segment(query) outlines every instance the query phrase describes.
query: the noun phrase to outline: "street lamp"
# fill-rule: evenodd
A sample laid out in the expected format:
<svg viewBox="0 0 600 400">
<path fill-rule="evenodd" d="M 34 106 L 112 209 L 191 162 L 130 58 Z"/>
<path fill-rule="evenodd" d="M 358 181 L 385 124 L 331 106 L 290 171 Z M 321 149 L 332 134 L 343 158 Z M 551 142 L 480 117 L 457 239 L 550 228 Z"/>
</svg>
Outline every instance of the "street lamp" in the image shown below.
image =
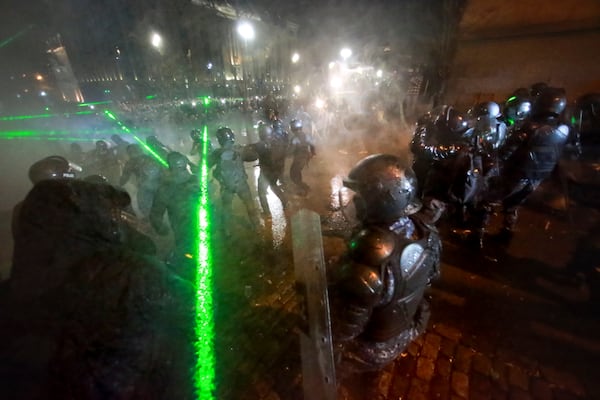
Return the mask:
<svg viewBox="0 0 600 400">
<path fill-rule="evenodd" d="M 340 55 L 345 62 L 352 54 L 352 50 L 348 48 L 342 48 L 340 52 Z"/>
<path fill-rule="evenodd" d="M 238 25 L 237 30 L 240 35 L 245 41 L 249 40 L 253 40 L 255 36 L 255 32 L 253 27 L 250 23 L 243 21 L 245 22 L 240 22 Z"/>
<path fill-rule="evenodd" d="M 244 53 L 242 57 L 242 76 L 244 88 L 244 94 L 247 99 L 248 95 L 248 88 L 246 79 L 248 75 L 246 69 L 247 63 L 245 59 L 248 53 L 247 46 L 247 42 L 254 39 L 255 33 L 253 26 L 249 23 L 245 21 L 238 22 L 237 30 L 244 42 Z"/>
<path fill-rule="evenodd" d="M 292 63 L 294 63 L 294 64 L 298 62 L 300 58 L 300 55 L 297 53 L 293 53 L 292 57 L 291 58 Z"/>
<path fill-rule="evenodd" d="M 160 50 L 162 46 L 162 38 L 158 33 L 154 32 L 153 32 L 150 40 L 153 47 L 160 51 Z"/>
</svg>

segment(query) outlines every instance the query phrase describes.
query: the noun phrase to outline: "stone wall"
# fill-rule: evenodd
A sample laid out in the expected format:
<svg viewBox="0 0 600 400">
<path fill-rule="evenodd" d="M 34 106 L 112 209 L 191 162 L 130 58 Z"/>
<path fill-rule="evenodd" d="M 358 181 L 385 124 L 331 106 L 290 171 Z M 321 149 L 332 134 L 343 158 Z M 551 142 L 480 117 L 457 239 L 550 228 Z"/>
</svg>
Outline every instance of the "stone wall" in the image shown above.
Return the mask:
<svg viewBox="0 0 600 400">
<path fill-rule="evenodd" d="M 456 50 L 444 99 L 446 103 L 466 109 L 478 101 L 489 100 L 503 102 L 509 94 L 519 87 L 528 87 L 533 83 L 542 81 L 554 86 L 565 87 L 570 101 L 585 92 L 600 91 L 600 55 L 598 51 L 600 40 L 600 2 L 593 0 L 571 0 L 555 1 L 511 0 L 501 3 L 485 0 L 471 0 L 468 4 L 461 22 Z"/>
</svg>

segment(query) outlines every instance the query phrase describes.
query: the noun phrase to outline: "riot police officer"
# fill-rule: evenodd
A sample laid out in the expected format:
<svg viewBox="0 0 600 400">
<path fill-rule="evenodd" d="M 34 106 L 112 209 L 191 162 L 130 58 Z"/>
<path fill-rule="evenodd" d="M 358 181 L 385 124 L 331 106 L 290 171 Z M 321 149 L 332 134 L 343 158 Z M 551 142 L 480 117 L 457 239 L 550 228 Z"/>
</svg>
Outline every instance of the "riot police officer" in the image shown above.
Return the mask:
<svg viewBox="0 0 600 400">
<path fill-rule="evenodd" d="M 573 130 L 574 130 L 576 145 L 581 149 L 589 147 L 597 147 L 600 143 L 600 93 L 587 93 L 576 99 L 572 117 L 574 123 Z"/>
<path fill-rule="evenodd" d="M 457 168 L 457 162 L 464 153 L 470 151 L 471 146 L 470 139 L 467 133 L 469 127 L 467 117 L 452 106 L 444 105 L 436 116 L 424 121 L 424 124 L 417 127 L 410 145 L 410 149 L 414 157 L 413 165 L 419 184 L 424 187 L 420 193 L 427 209 L 436 204 L 442 204 L 450 201 L 449 190 L 455 177 Z"/>
<path fill-rule="evenodd" d="M 272 129 L 272 133 L 270 141 L 272 165 L 277 171 L 278 176 L 282 179 L 284 174 L 285 163 L 289 148 L 289 134 L 284 125 L 283 121 L 279 119 L 279 115 L 277 111 L 271 110 L 269 119 Z"/>
<path fill-rule="evenodd" d="M 220 148 L 211 153 L 209 161 L 209 168 L 215 166 L 213 175 L 220 184 L 221 201 L 223 205 L 222 214 L 222 226 L 226 236 L 230 236 L 232 224 L 231 217 L 233 213 L 232 205 L 233 197 L 235 194 L 241 199 L 245 207 L 251 222 L 253 228 L 257 229 L 260 225 L 258 213 L 253 201 L 244 164 L 245 161 L 254 161 L 258 157 L 251 151 L 246 151 L 242 148 L 235 146 L 235 134 L 229 127 L 220 127 L 217 131 L 217 138 Z"/>
<path fill-rule="evenodd" d="M 284 209 L 287 207 L 287 197 L 279 184 L 279 182 L 282 177 L 284 165 L 281 158 L 281 150 L 277 145 L 276 141 L 273 136 L 273 128 L 269 123 L 260 122 L 258 128 L 259 142 L 249 145 L 256 153 L 258 158 L 260 169 L 260 174 L 258 179 L 257 188 L 259 199 L 264 216 L 271 217 L 270 207 L 267 198 L 267 192 L 269 187 L 280 200 Z"/>
<path fill-rule="evenodd" d="M 133 397 L 192 398 L 192 385 L 182 385 L 194 363 L 189 353 L 193 351 L 187 344 L 192 323 L 189 304 L 193 304 L 193 288 L 170 273 L 148 254 L 142 254 L 122 236 L 120 211 L 129 204 L 130 198 L 126 193 L 112 186 L 75 179 L 65 159 L 51 157 L 35 163 L 28 171 L 34 185 L 23 202 L 15 235 L 11 277 L 0 301 L 0 357 L 3 361 L 0 378 L 0 397 L 13 399 L 40 398 L 114 398 Z M 24 354 L 22 349 L 31 348 L 34 343 L 35 353 Z M 163 377 L 151 383 L 147 376 Z"/>
<path fill-rule="evenodd" d="M 306 196 L 311 188 L 303 181 L 302 172 L 303 169 L 308 166 L 310 159 L 316 155 L 315 146 L 311 137 L 308 136 L 303 130 L 303 124 L 301 120 L 297 119 L 293 119 L 290 123 L 290 129 L 292 133 L 291 148 L 291 152 L 293 156 L 293 160 L 289 172 L 291 181 L 296 185 L 300 195 L 302 196 Z"/>
<path fill-rule="evenodd" d="M 191 261 L 194 257 L 198 235 L 197 229 L 197 218 L 193 217 L 197 212 L 201 191 L 198 177 L 191 172 L 188 165 L 188 160 L 182 153 L 172 152 L 167 157 L 169 168 L 168 176 L 162 180 L 153 201 L 149 216 L 151 225 L 159 234 L 164 235 L 168 234 L 169 230 L 163 220 L 165 211 L 168 215 L 169 224 L 174 236 L 175 248 L 170 257 L 170 263 L 183 276 L 189 278 L 191 273 Z"/>
<path fill-rule="evenodd" d="M 121 173 L 121 167 L 114 149 L 111 149 L 106 141 L 102 140 L 97 140 L 95 147 L 87 156 L 86 161 L 87 164 L 85 170 L 87 175 L 100 175 L 105 176 L 110 184 L 117 184 Z"/>
<path fill-rule="evenodd" d="M 76 170 L 68 160 L 61 156 L 55 156 L 46 157 L 36 162 L 29 168 L 28 175 L 30 180 L 34 185 L 45 180 L 52 180 L 75 179 L 76 175 Z M 11 223 L 11 228 L 14 239 L 16 237 L 19 226 L 19 217 L 22 206 L 22 202 L 18 202 L 13 209 Z"/>
<path fill-rule="evenodd" d="M 560 159 L 569 135 L 569 128 L 561 122 L 560 116 L 566 106 L 566 97 L 564 89 L 549 87 L 543 90 L 535 99 L 532 106 L 530 118 L 525 121 L 520 129 L 510 136 L 500 152 L 501 165 L 501 175 L 496 179 L 492 179 L 489 192 L 486 196 L 489 202 L 501 201 L 504 219 L 503 227 L 499 238 L 510 239 L 516 226 L 518 215 L 518 208 L 539 185 L 543 181 L 549 177 Z"/>
<path fill-rule="evenodd" d="M 471 131 L 466 135 L 475 141 L 474 145 L 480 145 L 486 150 L 497 150 L 504 144 L 507 138 L 507 126 L 505 122 L 501 120 L 500 106 L 495 102 L 491 101 L 487 101 L 478 104 L 469 111 L 472 121 L 470 125 L 472 126 Z"/>
<path fill-rule="evenodd" d="M 125 164 L 123 170 L 119 183 L 122 186 L 128 182 L 132 175 L 135 176 L 136 184 L 136 193 L 137 207 L 142 216 L 148 217 L 152 205 L 153 199 L 159 187 L 163 173 L 163 168 L 155 159 L 148 155 L 144 154 L 140 146 L 136 144 L 130 144 L 127 148 L 127 153 L 129 158 Z"/>
<path fill-rule="evenodd" d="M 429 316 L 429 310 L 424 295 L 428 286 L 439 274 L 441 243 L 437 230 L 426 215 L 420 211 L 421 205 L 416 196 L 416 177 L 407 164 L 394 155 L 378 154 L 364 158 L 350 172 L 343 185 L 355 191 L 354 201 L 360 225 L 350 240 L 348 250 L 338 268 L 333 272 L 330 287 L 332 310 L 332 331 L 339 353 L 339 370 L 342 374 L 380 369 L 395 359 L 426 327 Z"/>
<path fill-rule="evenodd" d="M 505 102 L 504 105 L 502 119 L 506 124 L 509 132 L 508 137 L 514 131 L 520 129 L 524 121 L 529 116 L 531 109 L 531 99 L 527 90 L 521 87 L 511 94 Z"/>
<path fill-rule="evenodd" d="M 194 129 L 190 131 L 190 136 L 192 140 L 192 148 L 189 154 L 191 155 L 195 155 L 202 152 L 204 142 L 201 129 Z M 207 139 L 208 143 L 207 142 L 208 147 L 207 154 L 211 154 L 214 149 L 210 140 L 211 139 Z"/>
</svg>

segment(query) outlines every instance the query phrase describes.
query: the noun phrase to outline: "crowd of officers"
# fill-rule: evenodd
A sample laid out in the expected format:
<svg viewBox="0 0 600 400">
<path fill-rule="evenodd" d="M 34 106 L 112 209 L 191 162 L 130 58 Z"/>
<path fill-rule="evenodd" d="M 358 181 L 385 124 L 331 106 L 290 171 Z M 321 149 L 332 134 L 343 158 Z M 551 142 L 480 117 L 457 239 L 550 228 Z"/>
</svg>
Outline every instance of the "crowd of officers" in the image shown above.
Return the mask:
<svg viewBox="0 0 600 400">
<path fill-rule="evenodd" d="M 494 233 L 493 237 L 502 240 L 510 239 L 516 227 L 519 207 L 541 183 L 554 173 L 565 149 L 571 149 L 574 154 L 581 151 L 581 147 L 589 138 L 580 127 L 590 121 L 590 115 L 581 119 L 582 105 L 578 110 L 567 110 L 566 90 L 538 83 L 528 89 L 518 88 L 502 106 L 492 101 L 481 102 L 465 113 L 446 105 L 433 110 L 419 119 L 410 146 L 414 159 L 413 168 L 420 184 L 420 193 L 427 208 L 447 211 L 446 215 L 452 219 L 455 232 L 477 247 L 484 247 L 484 238 L 489 237 L 488 228 L 492 211 L 499 208 L 503 216 L 503 224 L 500 231 Z"/>
<path fill-rule="evenodd" d="M 159 235 L 170 232 L 164 217 L 166 212 L 176 245 L 168 263 L 185 266 L 196 244 L 194 213 L 202 190 L 197 167 L 186 155 L 170 150 L 151 135 L 146 144 L 168 163 L 168 171 L 137 145 L 119 141 L 115 153 L 101 140 L 85 158 L 74 145 L 70 162 L 56 155 L 35 163 L 29 171 L 34 188 L 15 209 L 13 227 L 15 246 L 9 303 L 37 316 L 36 294 L 57 292 L 81 300 L 57 305 L 45 299 L 42 307 L 64 307 L 66 322 L 75 320 L 80 324 L 48 341 L 44 332 L 45 351 L 61 369 L 36 370 L 36 361 L 13 351 L 23 338 L 13 334 L 2 349 L 20 369 L 7 369 L 16 389 L 6 393 L 22 395 L 27 378 L 20 370 L 36 375 L 33 380 L 52 384 L 39 386 L 47 393 L 71 393 L 77 398 L 118 397 L 125 393 L 134 398 L 187 398 L 189 393 L 180 393 L 190 355 L 187 333 L 163 331 L 156 327 L 175 327 L 192 314 L 185 272 L 180 270 L 176 279 L 144 257 L 157 251 L 150 239 L 135 229 L 123 228 L 122 216 L 135 215 L 129 194 L 121 188 L 135 175 L 137 211 Z M 417 122 L 410 148 L 415 158 L 410 166 L 405 158 L 388 154 L 376 154 L 365 157 L 352 168 L 343 184 L 353 191 L 357 225 L 352 229 L 347 249 L 329 272 L 328 281 L 336 365 L 339 376 L 383 368 L 398 357 L 426 328 L 430 314 L 424 291 L 439 276 L 442 245 L 436 224 L 442 216 L 451 216 L 479 248 L 482 244 L 492 207 L 500 207 L 505 218 L 501 235 L 510 236 L 516 225 L 518 208 L 555 169 L 565 147 L 572 143 L 575 150 L 586 143 L 582 108 L 578 130 L 565 124 L 566 93 L 563 89 L 539 85 L 517 90 L 501 108 L 496 102 L 483 102 L 464 114 L 448 104 L 432 110 Z M 258 161 L 261 170 L 256 189 L 264 218 L 271 214 L 266 194 L 269 189 L 278 197 L 284 210 L 288 205 L 288 194 L 282 187 L 286 156 L 293 155 L 289 175 L 299 195 L 306 195 L 310 189 L 301 173 L 315 153 L 315 145 L 298 120 L 292 120 L 288 130 L 272 108 L 258 126 L 259 142 L 238 146 L 233 130 L 221 126 L 216 133 L 218 149 L 205 141 L 201 131 L 193 130 L 191 155 L 197 155 L 207 164 L 219 186 L 221 206 L 219 226 L 230 236 L 233 197 L 237 195 L 244 205 L 251 225 L 258 229 L 260 213 L 253 200 L 245 163 Z M 82 335 L 81 322 L 94 327 L 94 312 L 107 305 L 94 303 L 102 295 L 116 319 L 124 317 L 123 310 L 144 310 L 127 319 L 107 322 L 96 339 Z M 96 344 L 106 347 L 106 338 L 114 340 L 113 352 L 98 354 L 88 352 Z M 121 151 L 127 158 L 121 173 L 112 173 Z M 87 176 L 76 180 L 73 162 L 80 162 Z M 147 385 L 147 369 L 155 373 L 157 385 Z M 93 361 L 90 372 L 81 368 L 80 360 Z M 64 287 L 65 276 L 74 274 L 73 286 Z M 24 322 L 11 315 L 16 330 Z M 31 243 L 40 243 L 36 251 L 31 251 Z M 106 299 L 108 286 L 114 293 Z M 152 321 L 152 329 L 143 321 Z"/>
<path fill-rule="evenodd" d="M 28 169 L 33 188 L 13 210 L 12 230 L 14 245 L 10 279 L 0 286 L 0 354 L 5 362 L 0 368 L 2 382 L 11 382 L 0 389 L 1 398 L 194 398 L 191 373 L 194 369 L 194 276 L 198 243 L 198 207 L 203 189 L 199 176 L 199 163 L 206 163 L 214 181 L 209 187 L 207 195 L 221 204 L 216 207 L 217 225 L 224 235 L 231 235 L 233 197 L 237 195 L 245 206 L 252 226 L 258 230 L 260 213 L 253 200 L 245 164 L 259 162 L 260 175 L 257 189 L 264 218 L 271 217 L 266 192 L 269 187 L 279 198 L 284 208 L 288 206 L 288 194 L 282 187 L 286 158 L 292 157 L 290 175 L 299 195 L 307 195 L 309 188 L 302 178 L 302 171 L 316 152 L 310 136 L 303 133 L 302 124 L 294 120 L 288 129 L 271 109 L 259 127 L 260 141 L 243 146 L 236 143 L 235 133 L 229 127 L 221 127 L 216 131 L 217 147 L 205 141 L 199 129 L 190 133 L 193 143 L 189 155 L 169 149 L 154 136 L 147 137 L 145 143 L 130 143 L 117 136 L 111 138 L 115 146 L 100 139 L 88 153 L 75 143 L 66 157 L 55 155 L 37 161 Z M 174 246 L 162 254 L 155 236 L 172 234 Z M 197 164 L 189 159 L 196 155 L 201 159 Z M 218 193 L 209 193 L 218 186 Z"/>
<path fill-rule="evenodd" d="M 147 137 L 144 143 L 128 142 L 118 135 L 111 136 L 112 146 L 106 140 L 98 140 L 91 151 L 84 152 L 78 143 L 73 143 L 68 154 L 58 163 L 59 156 L 52 156 L 40 161 L 31 167 L 31 171 L 39 171 L 39 177 L 30 176 L 33 183 L 52 177 L 60 178 L 72 175 L 87 181 L 111 185 L 128 193 L 133 201 L 123 213 L 140 228 L 145 224 L 151 227 L 150 236 L 173 234 L 174 248 L 167 257 L 175 264 L 185 261 L 193 251 L 198 236 L 193 233 L 198 219 L 194 217 L 202 189 L 198 173 L 200 163 L 206 163 L 210 171 L 209 175 L 208 196 L 220 205 L 216 208 L 217 226 L 226 237 L 231 236 L 234 225 L 233 199 L 237 196 L 245 207 L 252 231 L 260 231 L 260 217 L 271 219 L 271 211 L 268 198 L 269 189 L 277 196 L 284 210 L 288 207 L 290 193 L 302 197 L 308 196 L 310 188 L 303 178 L 303 171 L 316 153 L 312 136 L 304 132 L 302 119 L 292 119 L 289 125 L 282 122 L 275 109 L 266 108 L 263 121 L 258 122 L 258 141 L 245 145 L 237 144 L 235 131 L 223 125 L 203 138 L 203 129 L 194 129 L 189 133 L 193 143 L 188 155 L 172 150 L 153 135 Z M 260 171 L 256 189 L 260 205 L 260 211 L 255 202 L 246 170 L 248 163 L 258 164 Z M 284 188 L 286 161 L 291 158 L 288 176 L 292 184 Z M 211 138 L 214 134 L 219 145 L 214 147 Z"/>
</svg>

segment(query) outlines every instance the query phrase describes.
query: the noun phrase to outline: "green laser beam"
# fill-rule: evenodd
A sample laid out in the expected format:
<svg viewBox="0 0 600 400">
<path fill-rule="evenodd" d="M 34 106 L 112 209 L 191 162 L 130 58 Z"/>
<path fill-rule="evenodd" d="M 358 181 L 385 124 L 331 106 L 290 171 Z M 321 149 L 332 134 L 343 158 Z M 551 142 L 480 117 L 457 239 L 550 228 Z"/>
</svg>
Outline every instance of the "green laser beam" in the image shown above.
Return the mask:
<svg viewBox="0 0 600 400">
<path fill-rule="evenodd" d="M 84 107 L 88 106 L 97 105 L 111 104 L 113 102 L 110 100 L 108 100 L 106 101 L 91 102 L 83 103 L 78 104 L 78 107 Z"/>
<path fill-rule="evenodd" d="M 80 135 L 108 136 L 121 133 L 121 130 L 105 130 L 83 129 L 79 129 L 75 130 L 14 130 L 0 131 L 0 138 L 5 137 L 17 137 L 40 136 L 38 137 L 47 136 L 53 136 L 57 135 L 70 136 L 74 138 L 80 137 Z"/>
<path fill-rule="evenodd" d="M 10 116 L 0 117 L 0 121 L 26 120 L 31 119 L 48 118 L 57 117 L 61 116 L 66 117 L 73 115 L 85 115 L 94 114 L 94 111 L 88 111 L 80 111 L 72 113 L 68 113 L 46 114 L 24 115 L 14 116 Z"/>
<path fill-rule="evenodd" d="M 50 141 L 63 141 L 86 142 L 93 142 L 97 139 L 87 138 L 63 137 L 41 136 L 0 136 L 0 140 L 27 140 Z"/>
<path fill-rule="evenodd" d="M 213 280 L 212 258 L 210 247 L 210 220 L 208 194 L 208 134 L 207 125 L 203 127 L 203 140 L 200 176 L 201 193 L 198 206 L 198 222 L 197 267 L 195 283 L 196 294 L 195 327 L 196 341 L 195 346 L 197 358 L 195 369 L 194 380 L 198 400 L 209 400 L 214 399 L 216 386 L 215 379 L 216 359 L 214 349 L 215 330 L 214 319 Z"/>
<path fill-rule="evenodd" d="M 33 26 L 32 23 L 25 28 L 18 32 L 14 35 L 5 39 L 0 42 L 0 48 L 2 48 L 6 46 L 15 40 L 29 31 Z"/>
<path fill-rule="evenodd" d="M 168 163 L 150 147 L 146 144 L 144 140 L 140 138 L 136 135 L 125 125 L 117 118 L 115 114 L 108 110 L 104 110 L 104 114 L 108 119 L 112 119 L 118 124 L 122 131 L 132 135 L 133 138 L 146 150 L 162 165 L 168 169 Z"/>
</svg>

